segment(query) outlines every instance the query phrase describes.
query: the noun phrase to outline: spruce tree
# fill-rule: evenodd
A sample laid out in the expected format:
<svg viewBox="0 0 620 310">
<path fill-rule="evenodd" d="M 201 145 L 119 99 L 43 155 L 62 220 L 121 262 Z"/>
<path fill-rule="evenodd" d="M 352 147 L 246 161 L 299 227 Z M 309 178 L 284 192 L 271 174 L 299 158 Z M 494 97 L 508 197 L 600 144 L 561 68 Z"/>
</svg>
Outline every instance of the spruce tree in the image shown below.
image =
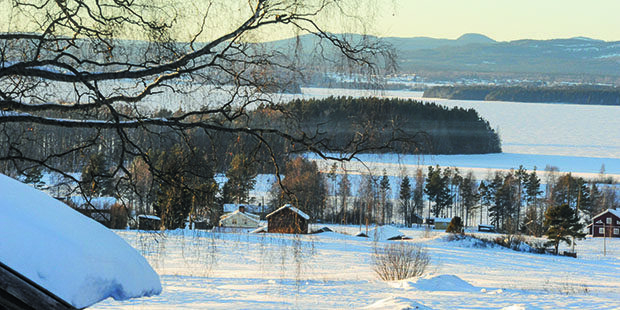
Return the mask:
<svg viewBox="0 0 620 310">
<path fill-rule="evenodd" d="M 410 181 L 408 176 L 403 176 L 405 177 L 401 180 L 399 198 L 400 202 L 401 210 L 403 214 L 406 227 L 409 223 L 409 217 L 408 215 L 411 208 L 411 199 L 412 193 Z"/>
<path fill-rule="evenodd" d="M 575 211 L 566 204 L 549 207 L 545 213 L 545 217 L 544 226 L 548 228 L 545 234 L 549 240 L 546 244 L 553 245 L 555 254 L 557 255 L 559 244 L 563 241 L 570 244 L 571 239 L 568 237 L 578 238 L 582 238 L 586 235 L 580 231 L 583 227 L 575 213 Z"/>
</svg>

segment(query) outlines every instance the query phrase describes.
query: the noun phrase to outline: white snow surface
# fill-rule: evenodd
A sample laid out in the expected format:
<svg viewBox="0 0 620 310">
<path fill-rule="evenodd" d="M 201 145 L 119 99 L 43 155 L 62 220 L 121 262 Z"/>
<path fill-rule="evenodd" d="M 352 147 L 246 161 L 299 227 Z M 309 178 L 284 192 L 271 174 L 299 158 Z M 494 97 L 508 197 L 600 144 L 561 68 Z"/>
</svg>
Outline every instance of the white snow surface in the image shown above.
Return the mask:
<svg viewBox="0 0 620 310">
<path fill-rule="evenodd" d="M 116 234 L 98 223 L 84 216 L 46 194 L 20 182 L 0 174 L 0 261 L 48 290 L 78 308 L 86 307 L 109 297 L 119 300 L 158 294 L 162 291 L 160 280 L 145 258 Z"/>
<path fill-rule="evenodd" d="M 444 232 L 426 231 L 422 228 L 397 228 L 412 239 L 402 241 L 379 241 L 352 236 L 361 230 L 360 226 L 327 225 L 333 232 L 308 235 L 225 233 L 203 231 L 179 230 L 162 233 L 138 231 L 117 231 L 117 233 L 142 252 L 162 277 L 164 292 L 159 296 L 140 300 L 116 301 L 109 299 L 95 305 L 94 309 L 386 309 L 620 309 L 620 238 L 606 239 L 606 255 L 602 254 L 604 239 L 587 238 L 576 243 L 577 258 L 519 252 L 497 246 L 488 247 L 476 246 L 472 243 L 448 241 Z M 372 255 L 374 247 L 397 242 L 411 242 L 426 248 L 431 257 L 431 265 L 423 277 L 389 282 L 379 280 L 372 268 Z M 498 236 L 490 233 L 479 233 L 488 237 Z M 566 245 L 562 245 L 560 251 L 569 249 Z M 311 228 L 316 229 L 327 224 L 321 224 Z"/>
</svg>

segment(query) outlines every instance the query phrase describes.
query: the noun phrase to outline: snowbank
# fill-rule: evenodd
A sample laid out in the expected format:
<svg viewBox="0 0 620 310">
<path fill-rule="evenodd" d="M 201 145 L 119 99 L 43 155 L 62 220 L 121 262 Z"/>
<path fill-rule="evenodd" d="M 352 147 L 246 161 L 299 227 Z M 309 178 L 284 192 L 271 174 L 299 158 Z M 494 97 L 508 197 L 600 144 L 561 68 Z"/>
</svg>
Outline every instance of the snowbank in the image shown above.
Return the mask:
<svg viewBox="0 0 620 310">
<path fill-rule="evenodd" d="M 418 278 L 413 281 L 409 280 L 398 282 L 397 286 L 406 289 L 415 289 L 425 291 L 445 291 L 468 292 L 481 291 L 479 289 L 469 283 L 454 275 L 440 275 L 436 276 L 428 275 L 423 277 Z"/>
<path fill-rule="evenodd" d="M 103 226 L 77 212 L 42 192 L 8 177 L 0 174 L 0 236 L 0 261 L 27 277 L 77 308 L 87 307 L 109 297 L 119 300 L 159 294 L 162 290 L 158 275 L 140 254 L 117 235 Z"/>
<path fill-rule="evenodd" d="M 391 310 L 409 310 L 413 309 L 420 310 L 431 310 L 431 308 L 425 306 L 411 299 L 403 297 L 390 297 L 378 301 L 362 309 L 372 309 L 376 310 L 380 309 Z"/>
</svg>

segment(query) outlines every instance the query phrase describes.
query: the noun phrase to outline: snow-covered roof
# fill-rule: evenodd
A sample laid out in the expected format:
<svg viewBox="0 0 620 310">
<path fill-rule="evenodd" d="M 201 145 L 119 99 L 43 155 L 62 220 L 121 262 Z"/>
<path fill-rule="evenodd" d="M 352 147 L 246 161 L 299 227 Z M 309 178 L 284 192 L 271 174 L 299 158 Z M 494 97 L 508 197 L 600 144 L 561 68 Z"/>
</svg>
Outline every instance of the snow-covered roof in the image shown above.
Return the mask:
<svg viewBox="0 0 620 310">
<path fill-rule="evenodd" d="M 146 215 L 142 214 L 137 216 L 139 217 L 137 218 L 142 218 L 154 220 L 161 220 L 160 217 L 158 217 L 154 215 Z"/>
<path fill-rule="evenodd" d="M 71 196 L 69 199 L 78 206 L 87 205 L 89 201 L 96 209 L 103 210 L 109 210 L 118 200 L 114 197 L 94 197 L 86 199 L 82 196 Z"/>
<path fill-rule="evenodd" d="M 0 235 L 3 239 L 0 243 L 0 261 L 77 308 L 84 308 L 109 297 L 119 300 L 159 294 L 162 289 L 159 277 L 143 256 L 112 231 L 48 195 L 27 185 L 0 174 Z"/>
<path fill-rule="evenodd" d="M 434 218 L 434 221 L 437 222 L 443 223 L 447 223 L 451 222 L 452 219 L 450 218 Z"/>
<path fill-rule="evenodd" d="M 258 221 L 260 220 L 260 216 L 251 213 L 245 212 L 241 212 L 238 210 L 233 212 L 225 214 L 220 217 L 220 220 L 224 220 L 235 215 L 243 216 L 254 221 Z"/>
<path fill-rule="evenodd" d="M 288 208 L 299 215 L 307 220 L 311 219 L 310 218 L 309 215 L 298 209 L 289 204 L 287 204 L 283 206 L 267 215 L 266 217 L 269 217 L 276 213 L 277 213 L 286 208 Z"/>
<path fill-rule="evenodd" d="M 383 226 L 379 226 L 368 230 L 367 236 L 376 240 L 388 240 L 394 238 L 401 237 L 405 237 L 405 235 L 395 227 L 390 225 L 385 225 Z"/>
<path fill-rule="evenodd" d="M 263 206 L 254 205 L 250 204 L 224 204 L 223 207 L 223 211 L 227 213 L 229 212 L 233 212 L 238 210 L 240 206 L 244 206 L 246 211 L 253 212 L 261 212 L 263 207 Z"/>
<path fill-rule="evenodd" d="M 616 209 L 608 209 L 594 216 L 593 219 L 594 219 L 609 212 L 610 213 L 620 218 L 620 210 Z"/>
</svg>

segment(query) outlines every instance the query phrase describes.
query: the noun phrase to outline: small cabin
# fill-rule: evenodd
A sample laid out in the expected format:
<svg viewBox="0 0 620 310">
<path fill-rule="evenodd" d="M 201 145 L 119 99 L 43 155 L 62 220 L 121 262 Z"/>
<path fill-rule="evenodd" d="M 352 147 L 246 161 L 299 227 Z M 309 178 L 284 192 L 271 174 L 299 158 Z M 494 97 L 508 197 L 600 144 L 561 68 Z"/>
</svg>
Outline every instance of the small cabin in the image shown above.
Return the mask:
<svg viewBox="0 0 620 310">
<path fill-rule="evenodd" d="M 160 230 L 161 226 L 161 220 L 159 217 L 152 215 L 139 215 L 138 218 L 138 229 L 141 230 Z"/>
<path fill-rule="evenodd" d="M 444 230 L 444 232 L 447 228 L 452 219 L 450 218 L 434 218 L 433 221 L 435 230 Z"/>
<path fill-rule="evenodd" d="M 479 226 L 478 224 L 478 231 L 481 232 L 495 232 L 495 226 L 493 225 L 484 224 L 480 224 Z"/>
<path fill-rule="evenodd" d="M 620 237 L 620 210 L 616 209 L 609 209 L 593 217 L 592 223 L 588 225 L 589 234 L 593 237 Z"/>
<path fill-rule="evenodd" d="M 246 211 L 245 206 L 241 205 L 238 210 L 230 213 L 225 214 L 220 217 L 220 227 L 241 228 L 256 228 L 260 226 L 260 216 L 247 212 Z"/>
<path fill-rule="evenodd" d="M 266 216 L 268 223 L 268 233 L 301 234 L 308 234 L 308 226 L 310 218 L 307 214 L 289 204 L 287 204 L 282 207 L 274 211 Z"/>
</svg>

